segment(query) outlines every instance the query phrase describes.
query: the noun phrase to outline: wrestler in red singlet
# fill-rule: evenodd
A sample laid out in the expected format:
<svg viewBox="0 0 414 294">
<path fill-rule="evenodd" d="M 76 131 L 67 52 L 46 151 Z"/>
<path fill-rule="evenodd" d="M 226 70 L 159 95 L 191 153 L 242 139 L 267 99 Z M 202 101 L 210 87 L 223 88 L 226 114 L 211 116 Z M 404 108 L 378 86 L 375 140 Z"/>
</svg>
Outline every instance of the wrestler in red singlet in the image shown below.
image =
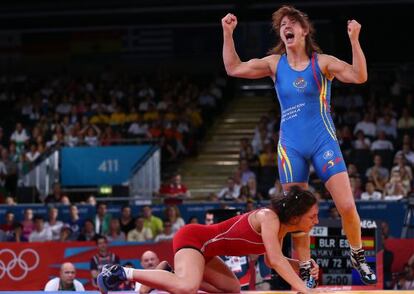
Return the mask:
<svg viewBox="0 0 414 294">
<path fill-rule="evenodd" d="M 173 242 L 174 253 L 183 248 L 192 248 L 201 252 L 206 259 L 216 256 L 230 255 L 237 256 L 252 254 L 262 254 L 266 251 L 260 234 L 253 229 L 248 220 L 249 214 L 256 212 L 256 210 L 245 214 L 236 216 L 220 223 L 211 225 L 191 224 L 185 226 L 178 231 L 174 237 Z"/>
</svg>

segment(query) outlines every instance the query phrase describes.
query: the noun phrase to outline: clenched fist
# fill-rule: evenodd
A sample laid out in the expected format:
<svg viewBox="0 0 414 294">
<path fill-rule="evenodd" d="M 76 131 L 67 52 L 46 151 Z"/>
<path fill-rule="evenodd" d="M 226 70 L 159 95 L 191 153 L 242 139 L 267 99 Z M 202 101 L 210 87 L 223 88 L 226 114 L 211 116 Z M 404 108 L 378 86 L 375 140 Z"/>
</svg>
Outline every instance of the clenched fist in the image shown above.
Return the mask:
<svg viewBox="0 0 414 294">
<path fill-rule="evenodd" d="M 358 40 L 360 31 L 361 29 L 361 24 L 360 24 L 355 20 L 348 20 L 347 31 L 348 31 L 348 35 L 351 41 L 355 41 Z"/>
<path fill-rule="evenodd" d="M 229 13 L 224 17 L 223 17 L 221 21 L 224 33 L 232 33 L 237 25 L 237 17 L 234 15 L 230 13 Z"/>
</svg>

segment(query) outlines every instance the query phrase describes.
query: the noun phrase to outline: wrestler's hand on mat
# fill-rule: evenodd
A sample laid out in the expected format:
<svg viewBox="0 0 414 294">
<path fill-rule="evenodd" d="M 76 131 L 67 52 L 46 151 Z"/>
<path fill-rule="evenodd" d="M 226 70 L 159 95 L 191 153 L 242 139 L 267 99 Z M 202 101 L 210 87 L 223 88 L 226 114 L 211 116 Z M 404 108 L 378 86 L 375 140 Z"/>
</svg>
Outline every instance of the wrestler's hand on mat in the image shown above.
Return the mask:
<svg viewBox="0 0 414 294">
<path fill-rule="evenodd" d="M 229 13 L 224 17 L 223 17 L 221 21 L 223 29 L 223 32 L 232 33 L 237 25 L 237 17 L 233 14 Z"/>
<path fill-rule="evenodd" d="M 314 259 L 309 260 L 311 261 L 311 266 L 310 275 L 316 280 L 320 279 L 319 278 L 319 266 Z"/>
</svg>

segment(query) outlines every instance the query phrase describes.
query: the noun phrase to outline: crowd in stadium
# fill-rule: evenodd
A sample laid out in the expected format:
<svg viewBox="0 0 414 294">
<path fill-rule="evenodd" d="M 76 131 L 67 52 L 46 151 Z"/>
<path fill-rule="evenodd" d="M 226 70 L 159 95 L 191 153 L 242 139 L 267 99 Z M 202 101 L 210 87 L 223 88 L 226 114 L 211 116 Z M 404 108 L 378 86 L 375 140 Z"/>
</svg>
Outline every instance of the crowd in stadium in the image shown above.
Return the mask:
<svg viewBox="0 0 414 294">
<path fill-rule="evenodd" d="M 1 200 L 7 205 L 16 205 L 16 188 L 20 185 L 19 179 L 51 149 L 66 146 L 102 146 L 150 141 L 161 145 L 165 162 L 179 162 L 182 158 L 195 155 L 212 118 L 211 113 L 217 113 L 224 102 L 223 92 L 227 82 L 221 78 L 210 78 L 208 83 L 191 80 L 185 77 L 161 76 L 154 80 L 121 76 L 106 72 L 99 77 L 85 78 L 75 78 L 67 76 L 51 77 L 43 79 L 26 76 L 2 78 L 3 86 L 0 95 L 0 103 L 11 115 L 3 119 L 0 134 L 1 151 L 0 172 Z M 336 86 L 334 90 L 331 109 L 337 130 L 337 135 L 349 172 L 355 199 L 396 201 L 407 197 L 413 192 L 414 140 L 414 127 L 412 86 L 397 78 L 386 84 L 380 76 L 373 74 L 368 84 L 362 87 Z M 199 220 L 185 220 L 181 218 L 179 208 L 173 205 L 166 206 L 164 215 L 160 217 L 152 215 L 151 206 L 145 206 L 138 215 L 132 215 L 130 206 L 123 206 L 120 218 L 112 217 L 106 211 L 106 203 L 97 204 L 93 196 L 81 202 L 96 206 L 96 219 L 81 219 L 70 195 L 62 192 L 59 183 L 55 183 L 53 192 L 42 200 L 45 204 L 57 204 L 70 205 L 70 221 L 64 224 L 60 219 L 56 207 L 50 206 L 47 220 L 27 208 L 23 222 L 16 222 L 13 212 L 7 212 L 0 228 L 0 240 L 14 242 L 37 241 L 88 241 L 104 235 L 109 241 L 158 241 L 171 239 L 176 231 L 186 223 Z M 260 117 L 252 138 L 240 139 L 239 167 L 223 181 L 223 188 L 207 197 L 211 201 L 229 202 L 233 201 L 246 203 L 246 209 L 251 209 L 256 203 L 283 192 L 278 178 L 276 145 L 278 137 L 280 115 L 277 110 L 269 110 L 268 114 Z M 178 195 L 190 200 L 191 194 L 180 174 L 174 174 L 171 180 L 167 180 L 155 194 L 174 197 Z M 310 187 L 322 201 L 331 198 L 316 175 L 311 172 Z"/>
</svg>

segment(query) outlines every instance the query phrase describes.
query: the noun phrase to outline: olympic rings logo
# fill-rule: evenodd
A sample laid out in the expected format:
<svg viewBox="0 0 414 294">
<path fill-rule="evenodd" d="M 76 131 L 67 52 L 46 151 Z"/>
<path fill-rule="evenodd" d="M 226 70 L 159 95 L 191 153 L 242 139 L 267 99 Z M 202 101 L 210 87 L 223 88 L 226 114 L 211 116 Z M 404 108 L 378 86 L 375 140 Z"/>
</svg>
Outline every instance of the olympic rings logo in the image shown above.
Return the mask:
<svg viewBox="0 0 414 294">
<path fill-rule="evenodd" d="M 18 281 L 23 279 L 27 276 L 28 272 L 34 270 L 39 264 L 40 258 L 38 253 L 34 250 L 29 248 L 30 249 L 23 249 L 18 256 L 13 250 L 9 249 L 4 249 L 0 250 L 0 281 L 6 274 L 11 280 Z M 7 263 L 7 266 L 1 256 L 6 254 L 10 254 L 11 258 Z M 13 274 L 12 269 L 19 268 L 23 271 L 20 275 Z M 32 266 L 24 259 L 29 257 L 31 255 L 34 259 Z"/>
</svg>

